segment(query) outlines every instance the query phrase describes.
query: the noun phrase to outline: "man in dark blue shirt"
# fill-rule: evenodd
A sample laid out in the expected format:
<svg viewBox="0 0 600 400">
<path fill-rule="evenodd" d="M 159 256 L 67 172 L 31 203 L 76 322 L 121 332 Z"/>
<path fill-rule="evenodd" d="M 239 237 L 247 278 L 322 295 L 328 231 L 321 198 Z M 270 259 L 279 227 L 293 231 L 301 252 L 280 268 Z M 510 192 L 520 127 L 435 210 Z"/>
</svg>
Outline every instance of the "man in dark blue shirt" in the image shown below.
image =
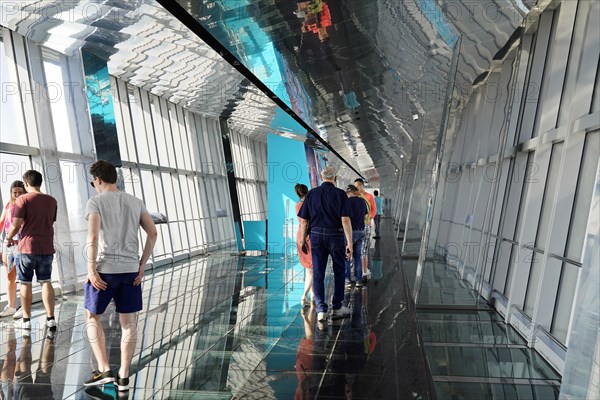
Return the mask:
<svg viewBox="0 0 600 400">
<path fill-rule="evenodd" d="M 351 266 L 354 262 L 354 271 L 357 287 L 363 286 L 362 273 L 362 248 L 364 236 L 365 218 L 368 212 L 366 200 L 359 196 L 358 188 L 353 185 L 349 185 L 345 192 L 347 193 L 351 211 L 352 238 L 353 244 L 353 255 L 352 260 L 346 260 L 346 271 L 345 276 L 346 284 L 350 284 L 353 280 L 351 277 Z"/>
<path fill-rule="evenodd" d="M 334 292 L 332 308 L 333 309 L 332 318 L 341 318 L 349 316 L 351 312 L 349 308 L 342 305 L 344 291 L 345 259 L 349 259 L 353 251 L 352 242 L 352 228 L 350 219 L 351 213 L 347 196 L 343 190 L 335 187 L 337 177 L 335 167 L 328 166 L 320 173 L 323 182 L 320 186 L 309 191 L 298 213 L 302 235 L 302 242 L 305 242 L 308 232 L 308 227 L 310 223 L 310 242 L 312 250 L 313 270 L 313 292 L 317 307 L 317 317 L 319 322 L 324 322 L 327 318 L 328 305 L 325 301 L 325 293 L 324 280 L 328 256 L 332 257 L 334 276 Z M 302 251 L 306 249 L 305 244 Z"/>
</svg>

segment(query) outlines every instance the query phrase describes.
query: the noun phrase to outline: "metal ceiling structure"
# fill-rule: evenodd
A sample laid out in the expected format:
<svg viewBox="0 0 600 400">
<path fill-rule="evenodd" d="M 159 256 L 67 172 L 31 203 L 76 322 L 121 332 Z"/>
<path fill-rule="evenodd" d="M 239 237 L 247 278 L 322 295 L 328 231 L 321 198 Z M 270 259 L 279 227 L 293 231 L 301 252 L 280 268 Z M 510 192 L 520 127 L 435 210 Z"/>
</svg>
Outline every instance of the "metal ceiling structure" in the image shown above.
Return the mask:
<svg viewBox="0 0 600 400">
<path fill-rule="evenodd" d="M 415 162 L 415 155 L 434 152 L 446 101 L 446 91 L 453 51 L 458 51 L 458 65 L 453 98 L 468 94 L 474 81 L 488 70 L 497 52 L 504 47 L 536 0 L 443 0 L 363 1 L 359 0 L 288 2 L 270 0 L 168 1 L 89 1 L 67 2 L 47 0 L 2 4 L 3 25 L 38 43 L 67 55 L 81 49 L 108 60 L 110 74 L 199 113 L 227 118 L 232 126 L 249 135 L 263 135 L 268 132 L 314 141 L 307 132 L 313 130 L 356 170 L 373 180 L 393 174 L 406 161 Z M 225 60 L 215 49 L 198 38 L 188 23 L 180 22 L 185 12 L 236 59 Z M 241 65 L 253 74 L 257 86 L 238 71 Z M 331 156 L 330 160 L 339 166 L 343 163 Z"/>
</svg>

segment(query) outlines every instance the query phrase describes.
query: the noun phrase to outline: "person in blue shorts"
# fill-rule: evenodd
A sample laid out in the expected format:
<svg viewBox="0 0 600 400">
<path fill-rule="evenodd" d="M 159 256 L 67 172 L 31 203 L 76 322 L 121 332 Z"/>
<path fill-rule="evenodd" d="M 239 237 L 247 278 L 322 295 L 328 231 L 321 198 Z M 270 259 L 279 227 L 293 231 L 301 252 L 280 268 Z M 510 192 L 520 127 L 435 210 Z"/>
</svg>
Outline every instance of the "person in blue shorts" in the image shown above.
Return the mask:
<svg viewBox="0 0 600 400">
<path fill-rule="evenodd" d="M 87 253 L 87 277 L 84 286 L 84 305 L 87 319 L 86 330 L 91 347 L 99 368 L 83 386 L 95 386 L 115 382 L 118 391 L 123 392 L 129 390 L 129 370 L 137 339 L 137 312 L 142 309 L 142 295 L 141 284 L 144 274 L 145 265 L 151 255 L 157 236 L 157 231 L 153 221 L 144 204 L 140 199 L 117 189 L 117 169 L 107 161 L 99 160 L 89 168 L 93 179 L 91 183 L 98 193 L 87 202 L 86 217 L 88 222 Z M 100 315 L 104 313 L 112 299 L 115 304 L 115 308 L 118 313 L 122 330 L 120 367 L 116 377 L 110 367 L 107 355 L 104 331 L 99 321 Z M 148 235 L 140 258 L 138 232 L 140 226 Z"/>
</svg>

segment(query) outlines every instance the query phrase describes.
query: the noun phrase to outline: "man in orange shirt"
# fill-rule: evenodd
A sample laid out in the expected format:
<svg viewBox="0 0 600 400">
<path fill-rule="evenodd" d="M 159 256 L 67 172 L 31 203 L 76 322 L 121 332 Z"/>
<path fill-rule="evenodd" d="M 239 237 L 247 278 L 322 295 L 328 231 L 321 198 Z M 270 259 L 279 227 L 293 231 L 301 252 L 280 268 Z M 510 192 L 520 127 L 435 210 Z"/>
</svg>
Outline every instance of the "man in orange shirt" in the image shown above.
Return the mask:
<svg viewBox="0 0 600 400">
<path fill-rule="evenodd" d="M 374 196 L 366 192 L 364 188 L 364 179 L 358 178 L 354 181 L 354 185 L 358 188 L 360 196 L 364 198 L 369 202 L 370 206 L 370 212 L 365 223 L 365 231 L 363 243 L 362 256 L 363 260 L 362 264 L 363 272 L 363 279 L 369 279 L 370 277 L 369 263 L 371 236 L 371 221 L 375 216 L 377 212 Z"/>
</svg>

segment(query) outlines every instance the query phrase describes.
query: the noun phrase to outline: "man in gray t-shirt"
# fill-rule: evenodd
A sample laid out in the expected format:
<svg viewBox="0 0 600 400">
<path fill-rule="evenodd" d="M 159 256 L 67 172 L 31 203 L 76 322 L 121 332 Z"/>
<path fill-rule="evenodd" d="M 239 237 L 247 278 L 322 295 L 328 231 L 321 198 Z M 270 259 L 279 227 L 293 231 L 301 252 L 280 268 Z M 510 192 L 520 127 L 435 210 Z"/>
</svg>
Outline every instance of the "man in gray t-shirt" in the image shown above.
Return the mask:
<svg viewBox="0 0 600 400">
<path fill-rule="evenodd" d="M 139 272 L 139 238 L 138 233 L 140 225 L 141 216 L 147 212 L 145 205 L 141 200 L 127 193 L 119 191 L 108 191 L 99 194 L 90 199 L 87 204 L 86 218 L 89 222 L 89 214 L 98 214 L 101 218 L 101 225 L 99 236 L 98 256 L 96 262 L 96 270 L 101 273 L 115 274 L 122 273 Z"/>
<path fill-rule="evenodd" d="M 89 341 L 98 364 L 98 369 L 84 385 L 93 386 L 115 382 L 118 391 L 125 391 L 129 389 L 129 371 L 137 337 L 137 312 L 142 309 L 142 299 L 141 282 L 143 278 L 145 266 L 152 252 L 157 236 L 157 230 L 142 200 L 118 190 L 116 185 L 117 177 L 116 167 L 106 161 L 99 160 L 90 167 L 90 172 L 94 179 L 91 183 L 98 193 L 87 202 L 86 219 L 88 223 L 88 235 L 86 248 L 88 273 L 84 289 L 84 306 L 86 310 L 87 322 L 86 326 L 88 337 L 96 339 Z M 122 332 L 121 351 L 121 364 L 116 379 L 110 368 L 107 358 L 104 332 L 99 319 L 112 299 L 119 315 Z M 147 236 L 141 257 L 139 257 L 138 231 L 140 226 L 146 232 Z"/>
</svg>

